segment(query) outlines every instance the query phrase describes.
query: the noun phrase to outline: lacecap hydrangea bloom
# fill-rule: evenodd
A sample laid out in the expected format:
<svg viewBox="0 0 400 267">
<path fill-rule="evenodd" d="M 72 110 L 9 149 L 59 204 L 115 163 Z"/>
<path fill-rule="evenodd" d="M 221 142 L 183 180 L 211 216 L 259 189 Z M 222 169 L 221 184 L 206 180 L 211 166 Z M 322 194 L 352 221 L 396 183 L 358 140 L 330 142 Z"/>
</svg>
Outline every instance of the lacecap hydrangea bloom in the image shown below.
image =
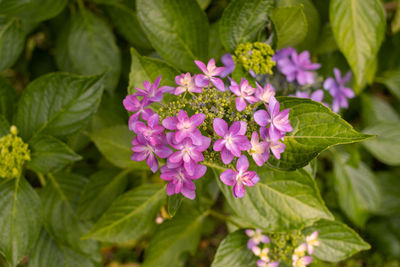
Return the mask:
<svg viewBox="0 0 400 267">
<path fill-rule="evenodd" d="M 123 101 L 126 110 L 132 113 L 129 122 L 129 129 L 136 134 L 132 142 L 132 161 L 145 161 L 153 173 L 161 171 L 160 177 L 168 183 L 166 189 L 167 195 L 180 194 L 190 199 L 195 199 L 196 186 L 193 181 L 199 179 L 205 175 L 209 166 L 219 166 L 223 168 L 220 178 L 223 183 L 232 187 L 233 196 L 240 198 L 245 195 L 246 188 L 256 185 L 260 178 L 251 167 L 253 162 L 261 167 L 272 155 L 279 159 L 285 148 L 282 142 L 287 132 L 292 130 L 289 119 L 289 110 L 280 110 L 279 102 L 275 97 L 274 87 L 269 84 L 262 85 L 245 79 L 235 80 L 230 77 L 223 78 L 232 70 L 216 66 L 215 60 L 211 59 L 207 64 L 200 61 L 195 61 L 200 73 L 184 73 L 175 77 L 176 86 L 160 86 L 161 76 L 153 82 L 145 81 L 142 88 L 136 88 L 136 92 L 127 96 Z M 161 102 L 165 93 L 174 95 L 176 99 L 167 103 Z M 263 46 L 260 51 L 271 57 L 271 51 Z M 151 105 L 157 101 L 157 109 Z"/>
</svg>

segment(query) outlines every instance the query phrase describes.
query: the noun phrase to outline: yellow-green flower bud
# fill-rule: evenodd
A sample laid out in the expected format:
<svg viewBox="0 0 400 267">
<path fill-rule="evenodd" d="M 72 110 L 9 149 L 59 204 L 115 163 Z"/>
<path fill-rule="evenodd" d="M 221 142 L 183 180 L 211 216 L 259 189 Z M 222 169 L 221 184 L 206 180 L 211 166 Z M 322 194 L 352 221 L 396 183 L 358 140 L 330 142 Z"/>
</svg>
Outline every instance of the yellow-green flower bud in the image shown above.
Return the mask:
<svg viewBox="0 0 400 267">
<path fill-rule="evenodd" d="M 261 42 L 256 42 L 254 43 L 248 43 L 240 44 L 235 51 L 233 58 L 236 63 L 241 65 L 248 71 L 252 70 L 256 74 L 272 74 L 272 69 L 277 63 L 271 59 L 274 54 L 274 50 L 268 44 Z"/>
</svg>

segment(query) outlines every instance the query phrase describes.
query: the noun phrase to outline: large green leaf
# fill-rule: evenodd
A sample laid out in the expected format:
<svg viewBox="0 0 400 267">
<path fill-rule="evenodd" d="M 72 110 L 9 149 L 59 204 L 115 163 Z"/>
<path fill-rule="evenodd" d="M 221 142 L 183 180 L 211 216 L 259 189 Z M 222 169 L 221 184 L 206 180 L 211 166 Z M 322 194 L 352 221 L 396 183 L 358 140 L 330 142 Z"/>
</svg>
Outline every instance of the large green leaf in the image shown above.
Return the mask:
<svg viewBox="0 0 400 267">
<path fill-rule="evenodd" d="M 247 244 L 249 237 L 245 234 L 243 230 L 238 230 L 234 232 L 229 234 L 220 244 L 217 251 L 213 261 L 211 267 L 227 267 L 225 266 L 233 267 L 252 266 L 256 266 L 257 258 L 252 251 L 247 248 Z"/>
<path fill-rule="evenodd" d="M 174 66 L 181 70 L 194 72 L 199 71 L 193 61 L 199 59 L 203 61 L 207 60 L 208 54 L 208 35 L 209 27 L 206 15 L 200 8 L 196 0 L 137 0 L 136 3 L 139 21 L 152 45 L 165 60 Z"/>
<path fill-rule="evenodd" d="M 381 198 L 380 207 L 377 209 L 377 213 L 384 215 L 393 215 L 400 214 L 400 181 L 399 176 L 395 172 L 389 171 L 381 171 L 375 173 L 381 194 Z"/>
<path fill-rule="evenodd" d="M 41 197 L 43 204 L 43 221 L 46 231 L 59 246 L 64 246 L 78 254 L 90 258 L 94 261 L 99 262 L 101 258 L 99 247 L 97 242 L 89 240 L 81 240 L 81 236 L 89 230 L 92 224 L 87 221 L 80 220 L 76 214 L 76 210 L 81 192 L 88 180 L 80 175 L 63 173 L 56 173 L 58 174 L 48 176 L 49 180 L 41 193 Z"/>
<path fill-rule="evenodd" d="M 272 9 L 273 3 L 275 1 L 269 0 L 234 0 L 226 7 L 219 23 L 220 29 L 220 35 L 222 43 L 229 52 L 233 52 L 239 44 L 249 42 L 255 41 L 257 35 L 266 25 L 268 21 L 268 16 Z"/>
<path fill-rule="evenodd" d="M 77 212 L 80 218 L 87 219 L 96 219 L 106 211 L 114 200 L 117 197 L 124 191 L 126 187 L 128 182 L 127 176 L 127 171 L 121 171 L 117 169 L 105 169 L 97 172 L 91 176 L 89 182 L 85 186 L 81 194 Z"/>
<path fill-rule="evenodd" d="M 370 153 L 374 155 L 377 159 L 388 165 L 400 165 L 400 122 L 380 122 L 382 123 L 377 123 L 363 130 L 363 132 L 377 135 L 377 137 L 362 143 Z"/>
<path fill-rule="evenodd" d="M 14 114 L 14 109 L 16 105 L 17 96 L 15 91 L 12 86 L 8 83 L 8 81 L 1 77 L 0 78 L 0 115 L 2 115 L 10 121 L 12 121 L 12 117 Z"/>
<path fill-rule="evenodd" d="M 26 255 L 35 243 L 39 235 L 41 225 L 40 214 L 41 205 L 39 197 L 27 181 L 22 177 L 6 181 L 1 181 L 0 186 L 0 211 L 0 252 L 11 266 L 16 266 L 19 261 Z"/>
<path fill-rule="evenodd" d="M 306 37 L 308 30 L 308 26 L 306 18 L 303 11 L 304 6 L 300 4 L 294 6 L 276 7 L 272 13 L 271 18 L 274 24 L 277 37 L 277 49 L 278 49 L 290 46 L 294 46 L 300 43 Z"/>
<path fill-rule="evenodd" d="M 369 244 L 364 241 L 357 233 L 343 223 L 336 221 L 320 220 L 310 227 L 304 230 L 304 234 L 308 235 L 315 231 L 318 231 L 318 238 L 320 245 L 315 247 L 313 255 L 314 256 L 324 261 L 334 262 L 338 262 L 345 259 L 362 250 L 366 250 L 370 248 Z"/>
<path fill-rule="evenodd" d="M 381 122 L 395 122 L 400 121 L 400 116 L 398 113 L 389 103 L 378 97 L 366 94 L 362 94 L 362 114 L 363 124 L 367 126 L 371 126 Z"/>
<path fill-rule="evenodd" d="M 219 175 L 216 178 L 221 189 L 229 205 L 236 214 L 238 216 L 255 228 L 259 228 L 268 231 L 283 231 L 291 229 L 298 229 L 313 222 L 323 218 L 329 219 L 333 218 L 320 196 L 318 189 L 313 178 L 306 171 L 301 169 L 296 171 L 290 172 L 272 171 L 265 168 L 260 168 L 256 171 L 261 180 L 253 187 L 246 188 L 245 196 L 241 199 L 233 197 L 232 188 L 223 184 L 220 180 Z"/>
<path fill-rule="evenodd" d="M 400 100 L 400 69 L 398 70 L 393 70 L 385 71 L 383 74 L 376 78 L 376 81 L 384 84 L 395 97 Z"/>
<path fill-rule="evenodd" d="M 292 132 L 286 134 L 284 141 L 286 148 L 279 161 L 271 156 L 268 164 L 272 167 L 285 170 L 292 170 L 306 166 L 310 161 L 323 151 L 328 148 L 335 145 L 352 143 L 361 141 L 371 137 L 365 134 L 361 134 L 355 131 L 350 124 L 345 121 L 338 115 L 332 112 L 330 109 L 319 103 L 306 99 L 286 97 L 279 97 L 278 99 L 281 104 L 281 109 L 290 108 L 289 116 L 290 122 L 293 128 Z"/>
<path fill-rule="evenodd" d="M 87 75 L 100 74 L 105 73 L 105 89 L 109 91 L 113 91 L 118 83 L 121 71 L 121 58 L 120 51 L 116 43 L 114 35 L 105 22 L 100 18 L 85 9 L 82 9 L 72 16 L 71 21 L 67 22 L 60 34 L 56 48 L 56 53 L 57 63 L 62 70 Z"/>
<path fill-rule="evenodd" d="M 25 38 L 25 34 L 17 18 L 9 18 L 5 16 L 0 15 L 0 71 L 1 71 L 10 67 L 14 64 L 23 50 Z M 1 4 L 0 9 L 1 11 Z"/>
<path fill-rule="evenodd" d="M 28 85 L 20 99 L 15 120 L 17 126 L 23 139 L 28 140 L 35 136 L 47 134 L 59 137 L 70 136 L 83 128 L 89 119 L 96 111 L 100 101 L 103 90 L 103 80 L 101 76 L 85 77 L 61 73 L 53 73 L 40 77 Z"/>
<path fill-rule="evenodd" d="M 58 139 L 52 136 L 45 135 L 34 139 L 30 141 L 29 145 L 31 152 L 31 160 L 27 162 L 27 167 L 32 170 L 39 173 L 43 173 L 56 172 L 61 170 L 68 164 L 75 161 L 82 159 L 82 157 L 74 152 L 73 150 L 64 143 Z"/>
<path fill-rule="evenodd" d="M 50 0 L 0 0 L 0 14 L 5 14 L 11 16 L 15 16 L 27 19 L 31 21 L 40 21 L 48 19 L 53 17 L 60 13 L 65 7 L 68 1 L 66 0 L 56 0 L 58 1 Z"/>
<path fill-rule="evenodd" d="M 175 77 L 179 74 L 177 70 L 170 65 L 165 62 L 161 60 L 142 56 L 133 48 L 131 48 L 131 55 L 132 59 L 131 68 L 129 76 L 129 82 L 128 93 L 131 94 L 135 92 L 135 88 L 142 88 L 143 81 L 148 81 L 152 83 L 158 76 L 162 75 L 161 85 L 175 86 Z"/>
<path fill-rule="evenodd" d="M 197 248 L 199 242 L 203 224 L 207 212 L 200 213 L 192 206 L 185 208 L 181 208 L 179 213 L 173 218 L 161 224 L 151 238 L 149 246 L 145 252 L 145 259 L 142 266 L 147 267 L 159 266 L 160 267 L 168 267 L 172 266 L 177 267 L 183 267 L 188 252 L 193 255 Z"/>
<path fill-rule="evenodd" d="M 354 222 L 357 226 L 362 227 L 364 226 L 366 221 L 371 213 L 376 212 L 380 204 L 380 194 L 378 185 L 374 174 L 364 162 L 359 162 L 357 167 L 351 166 L 349 162 L 347 162 L 349 158 L 346 154 L 339 153 L 335 153 L 334 168 L 334 179 L 340 207 L 350 220 Z"/>
<path fill-rule="evenodd" d="M 33 249 L 29 258 L 29 266 L 32 267 L 56 266 L 61 267 L 96 267 L 100 265 L 91 259 L 90 256 L 83 254 L 73 250 L 66 246 L 58 242 L 54 239 L 43 229 L 37 242 Z"/>
<path fill-rule="evenodd" d="M 380 0 L 332 0 L 330 4 L 330 19 L 334 35 L 337 43 L 340 49 L 345 56 L 355 76 L 356 85 L 355 89 L 358 94 L 361 91 L 366 79 L 371 83 L 371 75 L 367 72 L 371 70 L 371 64 L 376 64 L 376 56 L 384 37 L 386 20 L 383 5 Z"/>
<path fill-rule="evenodd" d="M 8 134 L 10 129 L 10 127 L 9 123 L 5 117 L 1 114 L 0 115 L 0 139 L 3 136 Z"/>
<path fill-rule="evenodd" d="M 131 156 L 133 152 L 131 150 L 131 143 L 134 137 L 134 133 L 129 130 L 127 125 L 117 125 L 107 128 L 105 128 L 97 132 L 92 133 L 90 136 L 96 146 L 107 160 L 116 166 L 122 168 L 127 168 L 148 169 L 147 165 L 143 162 L 135 162 L 131 160 Z"/>
<path fill-rule="evenodd" d="M 114 201 L 111 206 L 96 223 L 93 228 L 83 237 L 102 241 L 115 242 L 135 241 L 153 229 L 155 225 L 155 218 L 161 207 L 164 204 L 166 195 L 164 186 L 155 184 L 149 184 L 147 185 L 143 185 L 124 194 Z"/>
</svg>

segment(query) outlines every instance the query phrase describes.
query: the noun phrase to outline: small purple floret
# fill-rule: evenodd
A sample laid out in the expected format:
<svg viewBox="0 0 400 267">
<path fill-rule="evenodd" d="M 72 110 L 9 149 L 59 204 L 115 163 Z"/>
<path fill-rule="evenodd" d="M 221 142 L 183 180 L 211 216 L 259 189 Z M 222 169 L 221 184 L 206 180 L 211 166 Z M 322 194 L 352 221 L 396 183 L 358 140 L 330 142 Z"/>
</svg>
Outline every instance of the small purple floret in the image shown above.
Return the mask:
<svg viewBox="0 0 400 267">
<path fill-rule="evenodd" d="M 349 81 L 351 77 L 351 73 L 350 71 L 346 73 L 346 74 L 342 79 L 340 70 L 334 67 L 334 71 L 335 79 L 331 77 L 330 77 L 326 79 L 323 85 L 324 88 L 329 91 L 333 98 L 333 101 L 332 108 L 334 112 L 338 112 L 339 111 L 341 107 L 346 108 L 348 108 L 348 103 L 347 98 L 353 98 L 355 95 L 352 89 L 344 86 Z"/>
<path fill-rule="evenodd" d="M 189 72 L 185 74 L 181 74 L 175 77 L 175 81 L 178 86 L 179 87 L 173 88 L 174 92 L 175 95 L 179 95 L 185 92 L 197 93 L 201 93 L 203 89 L 201 88 L 203 87 L 196 86 L 195 82 L 196 74 L 192 77 Z"/>
<path fill-rule="evenodd" d="M 235 67 L 235 63 L 231 54 L 229 53 L 225 53 L 221 58 L 221 60 L 224 65 L 225 69 L 220 75 L 220 77 L 224 78 L 233 72 Z"/>
<path fill-rule="evenodd" d="M 169 91 L 169 87 L 164 86 L 159 88 L 158 88 L 160 84 L 161 78 L 161 76 L 158 76 L 152 85 L 149 81 L 144 81 L 143 84 L 144 89 L 136 88 L 137 92 L 132 95 L 137 96 L 141 96 L 146 98 L 150 103 L 155 102 L 159 102 L 161 101 L 163 97 L 163 93 Z"/>
<path fill-rule="evenodd" d="M 225 91 L 226 89 L 224 83 L 221 79 L 216 77 L 221 75 L 225 69 L 225 67 L 216 67 L 214 59 L 210 59 L 210 60 L 207 65 L 207 67 L 203 62 L 196 60 L 195 59 L 195 63 L 204 74 L 198 74 L 195 79 L 195 82 L 196 86 L 203 87 L 207 87 L 210 83 L 211 82 L 217 89 L 221 91 Z"/>
<path fill-rule="evenodd" d="M 256 91 L 256 89 L 250 86 L 247 80 L 243 78 L 242 78 L 240 83 L 239 85 L 232 79 L 230 79 L 231 83 L 230 87 L 229 87 L 232 92 L 237 96 L 236 101 L 236 108 L 238 111 L 242 111 L 246 108 L 247 104 L 247 103 L 252 104 L 253 104 L 259 101 L 258 100 L 254 95 Z"/>
<path fill-rule="evenodd" d="M 141 101 L 136 97 L 138 96 L 131 95 L 127 95 L 123 101 L 124 108 L 128 111 L 132 112 L 134 113 L 130 116 L 128 124 L 129 124 L 129 128 L 132 132 L 133 130 L 133 126 L 135 122 L 140 120 L 140 118 L 147 121 L 152 114 L 153 116 L 154 112 L 149 108 L 146 109 L 147 105 L 148 107 L 151 103 L 145 96 Z"/>
<path fill-rule="evenodd" d="M 275 96 L 275 90 L 271 84 L 267 83 L 263 88 L 257 83 L 256 82 L 257 88 L 257 89 L 255 93 L 255 96 L 261 101 L 267 104 L 268 104 L 271 96 Z"/>
</svg>

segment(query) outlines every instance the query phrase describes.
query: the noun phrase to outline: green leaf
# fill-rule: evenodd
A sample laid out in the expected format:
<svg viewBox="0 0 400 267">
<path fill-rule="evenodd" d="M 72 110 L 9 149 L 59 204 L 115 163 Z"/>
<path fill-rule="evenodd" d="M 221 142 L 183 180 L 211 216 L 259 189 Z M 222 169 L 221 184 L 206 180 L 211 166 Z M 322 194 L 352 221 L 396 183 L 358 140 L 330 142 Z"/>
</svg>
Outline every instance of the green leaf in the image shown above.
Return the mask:
<svg viewBox="0 0 400 267">
<path fill-rule="evenodd" d="M 111 17 L 112 21 L 115 26 L 117 31 L 127 40 L 134 46 L 140 48 L 148 50 L 152 48 L 150 43 L 142 29 L 139 23 L 136 12 L 132 9 L 122 3 L 112 1 L 107 3 L 105 7 L 107 14 Z"/>
<path fill-rule="evenodd" d="M 70 248 L 59 243 L 55 240 L 43 229 L 39 238 L 29 257 L 29 266 L 32 267 L 57 266 L 60 267 L 78 267 L 82 266 L 89 267 L 95 267 L 100 265 L 91 259 L 90 256 L 80 253 L 71 249 Z"/>
<path fill-rule="evenodd" d="M 219 21 L 216 22 L 210 25 L 209 40 L 209 54 L 210 58 L 214 58 L 217 62 L 225 52 L 225 50 L 222 44 L 219 33 Z"/>
<path fill-rule="evenodd" d="M 270 0 L 232 0 L 224 11 L 219 23 L 220 27 L 220 37 L 223 45 L 229 52 L 233 52 L 239 44 L 249 42 L 255 41 L 257 35 L 266 25 L 268 21 L 268 16 L 272 9 L 274 1 Z"/>
<path fill-rule="evenodd" d="M 148 169 L 147 165 L 143 162 L 135 162 L 130 159 L 132 154 L 131 147 L 132 147 L 131 143 L 134 137 L 134 133 L 129 130 L 127 125 L 117 125 L 92 133 L 90 136 L 96 146 L 107 160 L 111 163 L 120 168 L 125 168 Z"/>
<path fill-rule="evenodd" d="M 179 267 L 183 266 L 188 252 L 192 255 L 194 255 L 199 242 L 204 219 L 205 219 L 206 213 L 198 213 L 194 207 L 191 206 L 187 208 L 182 207 L 177 215 L 173 218 L 161 224 L 151 238 L 149 246 L 145 252 L 145 259 L 142 266 L 147 267 L 159 266 L 160 267 L 171 267 L 169 266 Z"/>
<path fill-rule="evenodd" d="M 124 191 L 127 186 L 128 182 L 127 176 L 127 171 L 122 171 L 114 169 L 104 169 L 106 170 L 101 170 L 91 175 L 89 182 L 85 186 L 81 194 L 77 211 L 80 218 L 85 219 L 98 219 L 109 207 L 114 200 Z"/>
<path fill-rule="evenodd" d="M 49 134 L 58 137 L 64 137 L 69 136 L 77 132 L 85 126 L 87 122 L 97 109 L 100 101 L 103 90 L 103 81 L 101 76 L 84 77 L 61 73 L 52 73 L 38 78 L 28 85 L 20 99 L 15 120 L 17 126 L 23 139 L 28 140 L 36 136 Z"/>
<path fill-rule="evenodd" d="M 49 179 L 46 186 L 42 189 L 41 196 L 43 207 L 43 221 L 46 231 L 59 246 L 64 246 L 76 253 L 89 258 L 98 263 L 101 259 L 101 255 L 97 242 L 89 240 L 81 240 L 81 236 L 89 230 L 92 224 L 87 221 L 80 220 L 76 214 L 76 210 L 81 192 L 87 182 L 87 179 L 77 174 L 58 173 L 54 175 L 48 175 Z"/>
<path fill-rule="evenodd" d="M 400 121 L 400 116 L 394 108 L 387 102 L 380 98 L 376 96 L 372 96 L 367 94 L 362 94 L 362 114 L 363 124 L 367 126 L 371 126 L 381 122 L 393 122 Z"/>
<path fill-rule="evenodd" d="M 96 223 L 93 227 L 84 237 L 86 240 L 87 238 L 110 242 L 118 242 L 135 241 L 153 229 L 155 225 L 155 218 L 161 207 L 164 204 L 166 195 L 164 186 L 155 184 L 148 184 L 136 188 L 122 195 L 114 201 L 110 207 Z"/>
<path fill-rule="evenodd" d="M 2 115 L 10 121 L 12 121 L 12 118 L 14 114 L 14 109 L 16 105 L 17 95 L 14 89 L 8 82 L 5 78 L 0 77 L 0 115 Z"/>
<path fill-rule="evenodd" d="M 232 193 L 232 187 L 227 186 L 221 182 L 218 174 L 216 178 L 219 186 L 232 210 L 241 218 L 255 228 L 259 228 L 268 231 L 284 231 L 292 229 L 298 229 L 313 222 L 323 218 L 329 219 L 333 218 L 320 196 L 318 189 L 314 180 L 306 171 L 301 169 L 293 172 L 285 172 L 268 170 L 265 168 L 260 168 L 256 170 L 261 180 L 255 186 L 246 188 L 245 196 L 241 199 L 234 197 Z"/>
<path fill-rule="evenodd" d="M 5 14 L 10 16 L 14 16 L 24 18 L 33 21 L 40 21 L 48 19 L 54 17 L 60 13 L 65 7 L 68 1 L 66 0 L 59 0 L 55 1 L 53 0 L 2 0 L 0 3 L 0 14 Z"/>
<path fill-rule="evenodd" d="M 167 199 L 167 204 L 168 214 L 172 217 L 176 216 L 175 215 L 182 203 L 183 198 L 182 194 L 173 194 L 175 195 L 168 196 Z"/>
<path fill-rule="evenodd" d="M 362 143 L 367 150 L 379 160 L 387 165 L 391 165 L 395 166 L 400 165 L 400 122 L 380 122 L 382 123 L 377 123 L 363 130 L 363 132 L 368 133 L 372 133 L 377 135 L 377 137 Z"/>
<path fill-rule="evenodd" d="M 11 266 L 16 266 L 29 251 L 36 241 L 39 235 L 41 224 L 40 213 L 41 205 L 39 197 L 27 181 L 22 177 L 0 182 L 0 211 L 1 209 L 0 218 L 0 252 Z"/>
<path fill-rule="evenodd" d="M 55 172 L 59 171 L 64 168 L 68 164 L 82 159 L 82 157 L 74 152 L 73 150 L 64 143 L 58 139 L 54 137 L 45 135 L 34 139 L 29 142 L 29 146 L 31 151 L 31 160 L 27 164 L 27 168 L 35 171 L 36 172 L 45 174 L 51 172 Z"/>
<path fill-rule="evenodd" d="M 378 172 L 374 172 L 377 178 L 376 180 L 379 186 L 379 189 L 381 193 L 381 199 L 380 206 L 377 210 L 377 213 L 384 215 L 393 215 L 400 214 L 400 181 L 399 176 L 395 173 L 391 171 L 382 171 Z"/>
<path fill-rule="evenodd" d="M 4 70 L 10 67 L 15 63 L 22 51 L 24 47 L 25 38 L 25 34 L 17 18 L 10 18 L 0 15 L 0 71 Z M 1 9 L 1 1 L 0 3 L 0 11 Z"/>
<path fill-rule="evenodd" d="M 321 32 L 318 38 L 316 45 L 315 52 L 319 54 L 329 53 L 337 50 L 338 48 L 335 38 L 334 38 L 331 25 L 327 23 L 321 28 Z"/>
<path fill-rule="evenodd" d="M 8 134 L 10 130 L 10 126 L 9 123 L 5 117 L 1 114 L 0 115 L 0 139 L 3 136 Z"/>
<path fill-rule="evenodd" d="M 300 4 L 293 6 L 279 7 L 275 8 L 272 13 L 271 18 L 274 24 L 277 37 L 277 49 L 278 49 L 290 46 L 294 46 L 302 42 L 302 40 L 306 37 L 308 29 L 307 21 L 303 11 L 304 6 Z"/>
<path fill-rule="evenodd" d="M 396 215 L 397 216 L 383 217 L 378 218 L 368 223 L 367 227 L 367 231 L 368 235 L 374 242 L 374 246 L 377 250 L 388 258 L 398 258 L 400 251 L 400 216 Z"/>
<path fill-rule="evenodd" d="M 384 37 L 385 28 L 386 24 L 385 13 L 382 3 L 378 0 L 350 0 L 346 1 L 338 0 L 332 0 L 330 4 L 330 19 L 334 35 L 339 48 L 346 58 L 355 76 L 356 85 L 355 90 L 358 94 L 363 88 L 361 86 L 365 83 L 366 77 L 368 81 L 367 73 L 370 68 L 370 64 L 376 61 L 376 56 Z"/>
<path fill-rule="evenodd" d="M 357 233 L 343 223 L 336 221 L 320 220 L 310 227 L 304 230 L 304 234 L 308 235 L 315 231 L 318 231 L 318 238 L 320 245 L 315 247 L 313 255 L 314 256 L 324 261 L 334 262 L 338 262 L 346 259 L 358 252 L 364 250 L 368 250 L 370 247 Z"/>
<path fill-rule="evenodd" d="M 376 78 L 376 81 L 385 85 L 389 90 L 396 98 L 400 100 L 400 69 L 396 70 L 393 70 L 385 71 L 381 76 Z"/>
<path fill-rule="evenodd" d="M 323 151 L 328 148 L 335 145 L 352 143 L 361 141 L 370 138 L 370 135 L 362 134 L 355 131 L 350 124 L 345 121 L 338 115 L 332 112 L 330 109 L 319 103 L 306 99 L 287 97 L 279 97 L 278 99 L 281 105 L 281 110 L 288 108 L 290 109 L 289 116 L 290 122 L 293 128 L 292 132 L 286 134 L 284 141 L 286 148 L 279 161 L 271 156 L 268 162 L 271 167 L 286 170 L 292 170 L 306 166 L 309 162 Z"/>
<path fill-rule="evenodd" d="M 72 16 L 71 21 L 67 22 L 63 28 L 58 39 L 56 49 L 56 61 L 60 69 L 70 72 L 86 75 L 102 74 L 105 73 L 105 89 L 111 92 L 114 90 L 118 83 L 121 71 L 121 58 L 120 51 L 116 43 L 114 34 L 103 20 L 86 10 L 83 9 Z"/>
<path fill-rule="evenodd" d="M 160 85 L 175 86 L 175 76 L 179 75 L 179 72 L 173 67 L 165 62 L 161 60 L 142 56 L 133 48 L 131 48 L 131 55 L 132 59 L 131 68 L 129 76 L 129 80 L 128 95 L 136 92 L 135 88 L 142 88 L 143 81 L 148 81 L 152 83 L 157 77 L 161 75 L 162 77 Z"/>
<path fill-rule="evenodd" d="M 391 29 L 393 34 L 394 34 L 400 31 L 400 1 L 398 0 L 397 1 L 397 6 L 395 14 L 391 24 Z"/>
<path fill-rule="evenodd" d="M 208 35 L 209 27 L 207 17 L 195 0 L 137 0 L 136 3 L 139 21 L 143 29 L 152 45 L 163 58 L 172 65 L 181 70 L 195 72 L 199 70 L 194 63 L 194 60 L 198 59 L 203 61 L 208 60 Z"/>
<path fill-rule="evenodd" d="M 247 244 L 249 237 L 245 234 L 243 230 L 238 230 L 229 234 L 220 244 L 217 251 L 213 261 L 211 267 L 224 267 L 228 266 L 232 267 L 253 266 L 257 262 L 257 258 L 252 251 L 247 248 Z"/>
<path fill-rule="evenodd" d="M 380 204 L 380 197 L 381 197 L 374 173 L 370 170 L 368 166 L 362 162 L 359 163 L 357 168 L 351 165 L 347 162 L 349 158 L 346 154 L 335 153 L 334 168 L 334 176 L 335 186 L 338 196 L 340 206 L 342 210 L 353 223 L 360 227 L 363 227 L 370 214 L 376 212 Z"/>
</svg>

